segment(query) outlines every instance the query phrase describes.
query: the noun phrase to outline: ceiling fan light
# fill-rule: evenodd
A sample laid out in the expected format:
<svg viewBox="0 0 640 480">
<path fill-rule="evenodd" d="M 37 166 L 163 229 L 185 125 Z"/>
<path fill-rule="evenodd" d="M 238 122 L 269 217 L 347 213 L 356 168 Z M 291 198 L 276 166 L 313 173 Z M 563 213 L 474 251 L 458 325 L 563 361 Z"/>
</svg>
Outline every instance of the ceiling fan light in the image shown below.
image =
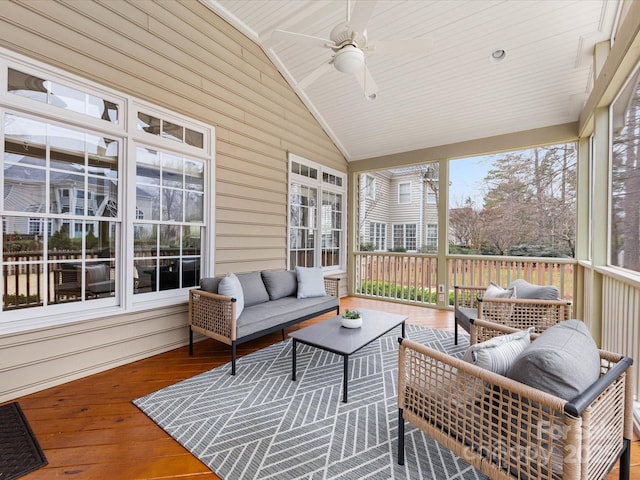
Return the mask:
<svg viewBox="0 0 640 480">
<path fill-rule="evenodd" d="M 336 69 L 341 72 L 349 74 L 357 72 L 363 68 L 364 64 L 364 54 L 362 50 L 353 45 L 348 44 L 341 48 L 334 56 L 333 63 Z"/>
</svg>

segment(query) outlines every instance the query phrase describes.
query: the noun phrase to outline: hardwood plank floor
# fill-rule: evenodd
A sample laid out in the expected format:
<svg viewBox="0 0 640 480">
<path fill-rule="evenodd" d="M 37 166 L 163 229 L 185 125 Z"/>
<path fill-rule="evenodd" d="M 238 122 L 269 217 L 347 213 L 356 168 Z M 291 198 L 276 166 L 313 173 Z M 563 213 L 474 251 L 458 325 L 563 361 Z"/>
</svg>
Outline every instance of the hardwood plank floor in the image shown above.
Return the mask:
<svg viewBox="0 0 640 480">
<path fill-rule="evenodd" d="M 169 436 L 130 402 L 136 398 L 228 362 L 230 358 L 230 347 L 211 340 L 206 340 L 195 345 L 193 357 L 188 355 L 188 346 L 17 399 L 24 411 L 49 461 L 48 465 L 24 477 L 25 480 L 40 480 L 57 478 L 127 480 L 134 479 L 170 479 L 174 478 L 206 480 L 219 478 Z M 370 308 L 408 315 L 410 323 L 453 331 L 453 314 L 426 308 L 349 297 L 341 300 L 341 309 Z M 239 346 L 237 355 L 241 356 L 281 340 L 280 334 L 276 333 Z M 640 480 L 640 450 L 638 441 L 634 441 L 632 449 L 632 480 Z M 615 468 L 607 479 L 619 478 Z M 310 323 L 331 315 L 326 315 L 305 323 Z"/>
</svg>

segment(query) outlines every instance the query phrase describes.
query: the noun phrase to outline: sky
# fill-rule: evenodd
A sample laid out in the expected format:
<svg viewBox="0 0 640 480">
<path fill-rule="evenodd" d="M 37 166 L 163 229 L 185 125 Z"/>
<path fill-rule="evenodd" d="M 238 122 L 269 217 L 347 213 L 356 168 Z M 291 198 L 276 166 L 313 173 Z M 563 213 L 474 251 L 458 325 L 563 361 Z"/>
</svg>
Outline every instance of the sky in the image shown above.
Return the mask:
<svg viewBox="0 0 640 480">
<path fill-rule="evenodd" d="M 492 156 L 482 156 L 453 160 L 449 163 L 450 193 L 450 208 L 455 208 L 463 205 L 465 199 L 470 196 L 476 204 L 476 207 L 481 207 L 484 195 L 484 187 L 483 180 L 492 166 Z"/>
</svg>

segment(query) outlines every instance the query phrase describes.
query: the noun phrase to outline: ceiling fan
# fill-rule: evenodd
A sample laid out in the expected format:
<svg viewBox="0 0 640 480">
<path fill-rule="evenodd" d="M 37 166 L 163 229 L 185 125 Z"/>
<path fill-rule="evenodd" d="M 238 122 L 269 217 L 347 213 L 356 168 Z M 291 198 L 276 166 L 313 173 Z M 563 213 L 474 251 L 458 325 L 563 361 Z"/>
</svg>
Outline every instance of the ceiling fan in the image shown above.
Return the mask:
<svg viewBox="0 0 640 480">
<path fill-rule="evenodd" d="M 378 89 L 365 61 L 365 51 L 369 54 L 386 54 L 393 55 L 416 54 L 425 54 L 429 52 L 432 46 L 432 40 L 424 38 L 405 40 L 370 42 L 367 36 L 367 25 L 372 16 L 377 0 L 358 0 L 352 10 L 350 0 L 346 0 L 346 20 L 336 25 L 330 33 L 329 39 L 283 30 L 274 30 L 271 36 L 271 40 L 283 39 L 318 47 L 326 48 L 332 51 L 332 57 L 297 83 L 299 87 L 304 88 L 333 68 L 343 73 L 355 75 L 367 100 L 373 100 L 377 97 Z"/>
</svg>

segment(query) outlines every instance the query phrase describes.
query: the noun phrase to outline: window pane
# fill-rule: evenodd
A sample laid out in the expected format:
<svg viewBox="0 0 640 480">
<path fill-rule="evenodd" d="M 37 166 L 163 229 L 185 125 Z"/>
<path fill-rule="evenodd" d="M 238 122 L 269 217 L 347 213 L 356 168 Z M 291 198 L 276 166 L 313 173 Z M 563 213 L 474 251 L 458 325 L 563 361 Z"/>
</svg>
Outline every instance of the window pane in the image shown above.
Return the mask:
<svg viewBox="0 0 640 480">
<path fill-rule="evenodd" d="M 161 123 L 160 119 L 144 113 L 138 111 L 138 117 L 137 126 L 138 130 L 144 131 L 151 134 L 156 135 L 160 134 Z"/>
<path fill-rule="evenodd" d="M 12 94 L 68 110 L 104 120 L 114 124 L 118 124 L 118 107 L 116 103 L 107 100 L 84 92 L 78 89 L 54 82 L 10 68 L 9 67 L 7 90 Z"/>
<path fill-rule="evenodd" d="M 527 256 L 562 257 L 574 257 L 576 218 L 576 144 L 568 143 L 450 161 L 450 174 L 449 249 L 451 253 Z"/>
<path fill-rule="evenodd" d="M 203 222 L 204 216 L 204 195 L 199 193 L 191 192 L 186 192 L 185 214 L 186 216 L 185 221 L 190 222 L 196 222 L 200 223 Z"/>
<path fill-rule="evenodd" d="M 173 123 L 167 121 L 163 121 L 162 124 L 163 126 L 162 137 L 165 138 L 176 141 L 181 142 L 183 141 L 183 127 Z"/>
<path fill-rule="evenodd" d="M 612 107 L 612 121 L 613 127 L 611 173 L 611 205 L 610 264 L 640 273 L 640 153 L 638 146 L 640 139 L 640 90 L 637 73 L 635 78 L 630 82 L 619 98 Z"/>
</svg>

